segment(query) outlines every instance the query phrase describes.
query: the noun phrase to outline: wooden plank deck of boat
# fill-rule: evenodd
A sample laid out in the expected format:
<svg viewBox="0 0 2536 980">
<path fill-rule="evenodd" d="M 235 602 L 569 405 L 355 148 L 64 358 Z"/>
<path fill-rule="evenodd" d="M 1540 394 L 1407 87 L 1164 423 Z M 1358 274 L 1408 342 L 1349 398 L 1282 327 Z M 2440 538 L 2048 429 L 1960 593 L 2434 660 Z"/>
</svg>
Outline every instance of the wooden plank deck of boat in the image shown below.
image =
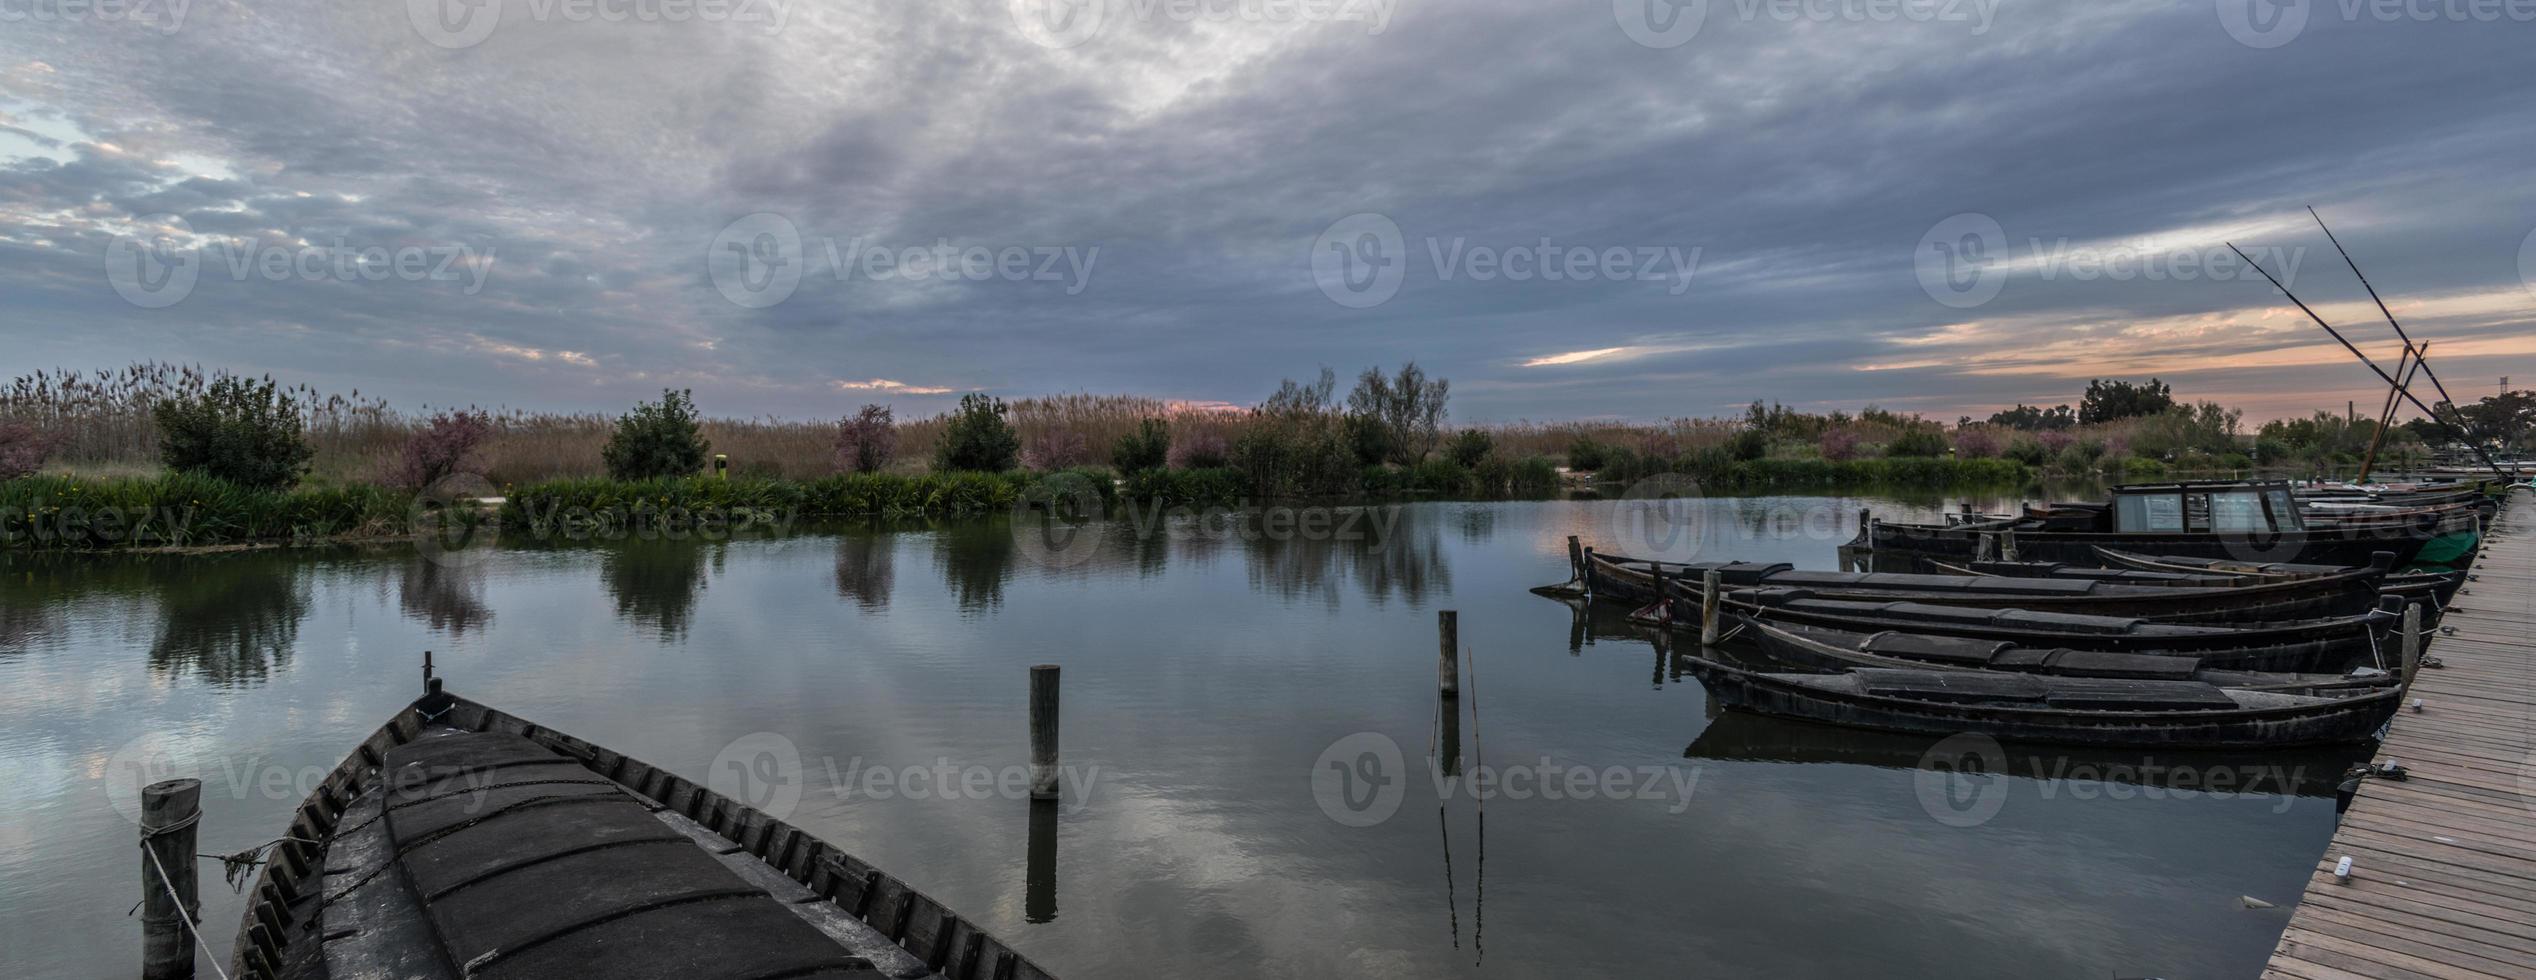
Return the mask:
<svg viewBox="0 0 2536 980">
<path fill-rule="evenodd" d="M 2536 976 L 2536 639 L 2536 495 L 2515 491 L 2504 502 L 2467 585 L 2459 592 L 2427 650 L 2446 666 L 2420 671 L 2410 696 L 2423 701 L 2423 711 L 2398 713 L 2376 755 L 2376 762 L 2399 761 L 2411 774 L 2407 781 L 2364 780 L 2315 870 L 2263 976 L 2301 980 Z M 2334 866 L 2346 855 L 2355 863 L 2348 883 L 2336 881 Z"/>
</svg>

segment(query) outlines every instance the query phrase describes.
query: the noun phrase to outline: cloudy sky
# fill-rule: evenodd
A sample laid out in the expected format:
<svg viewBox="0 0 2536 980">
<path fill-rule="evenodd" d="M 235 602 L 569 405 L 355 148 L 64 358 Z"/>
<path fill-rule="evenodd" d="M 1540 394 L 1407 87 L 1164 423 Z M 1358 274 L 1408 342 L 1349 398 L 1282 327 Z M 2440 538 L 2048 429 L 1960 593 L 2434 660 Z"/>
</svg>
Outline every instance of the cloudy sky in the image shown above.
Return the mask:
<svg viewBox="0 0 2536 980">
<path fill-rule="evenodd" d="M 2503 374 L 2536 384 L 2535 25 L 2467 5 L 2399 10 L 2263 0 L 2120 3 L 1575 0 L 1016 0 L 811 4 L 803 0 L 425 0 L 367 3 L 152 0 L 107 14 L 55 0 L 0 0 L 0 373 L 174 359 L 430 404 L 611 411 L 664 386 L 691 387 L 714 414 L 833 417 L 866 400 L 927 414 L 972 389 L 1010 397 L 1075 390 L 1250 404 L 1284 376 L 1415 359 L 1453 381 L 1459 420 L 1710 415 L 1761 397 L 1812 407 L 1886 406 L 1950 418 L 2019 402 L 2072 402 L 2088 376 L 2159 377 L 2262 418 L 2376 399 L 2368 374 L 2225 250 L 2237 241 L 2390 367 L 2396 341 L 2302 208 L 2319 207 L 2462 398 L 2490 394 Z"/>
</svg>

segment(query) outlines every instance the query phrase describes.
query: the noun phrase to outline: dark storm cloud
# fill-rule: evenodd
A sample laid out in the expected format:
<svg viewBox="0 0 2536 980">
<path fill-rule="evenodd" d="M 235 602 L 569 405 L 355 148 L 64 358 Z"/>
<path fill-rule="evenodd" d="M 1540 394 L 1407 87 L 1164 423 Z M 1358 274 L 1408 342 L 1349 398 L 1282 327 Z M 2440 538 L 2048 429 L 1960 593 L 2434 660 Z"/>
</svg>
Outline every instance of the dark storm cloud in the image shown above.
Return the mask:
<svg viewBox="0 0 2536 980">
<path fill-rule="evenodd" d="M 1773 5 L 1711 0 L 1697 37 L 1671 49 L 1636 44 L 1607 4 L 1402 2 L 1382 24 L 1186 21 L 1113 0 L 1098 35 L 1072 48 L 1037 45 L 1002 2 L 787 6 L 776 24 L 539 21 L 523 3 L 474 46 L 433 45 L 397 5 L 204 3 L 174 32 L 80 21 L 13 24 L 0 44 L 0 301 L 25 367 L 182 358 L 358 387 L 408 402 L 607 409 L 663 384 L 692 385 L 717 412 L 836 415 L 858 397 L 840 379 L 1016 394 L 1088 389 L 1250 403 L 1285 376 L 1415 358 L 1454 380 L 1460 418 L 1702 415 L 1758 398 L 1851 406 L 1868 401 L 1950 417 L 2014 401 L 2071 401 L 2091 371 L 2184 378 L 2178 389 L 2279 414 L 2366 393 L 2363 368 L 2298 352 L 2327 341 L 2286 318 L 2259 279 L 2081 274 L 2061 259 L 2214 254 L 2225 236 L 2299 257 L 2293 284 L 2319 301 L 2365 301 L 2299 206 L 2320 206 L 2426 336 L 2455 343 L 2445 376 L 2536 375 L 2519 254 L 2536 214 L 2518 159 L 2536 139 L 2526 23 L 2345 22 L 2337 5 L 2316 5 L 2294 40 L 2266 49 L 2239 43 L 2210 4 L 2002 4 L 1983 23 L 1782 19 Z M 355 248 L 462 248 L 491 258 L 480 290 L 439 282 L 235 279 L 223 268 L 165 310 L 123 303 L 99 268 L 135 218 L 166 212 L 199 236 Z M 708 270 L 717 233 L 756 211 L 780 214 L 802 237 L 799 287 L 772 307 L 734 306 Z M 1402 232 L 1398 294 L 1362 310 L 1334 303 L 1313 278 L 1315 236 L 1359 211 L 1383 214 Z M 2003 288 L 1977 307 L 1943 306 L 1921 284 L 1923 236 L 1963 212 L 1997 222 Z M 1539 263 L 1618 249 L 1694 275 L 1556 282 L 1488 273 L 1475 254 Z M 1053 276 L 907 274 L 896 254 L 936 246 L 1052 258 Z M 831 261 L 891 252 L 880 278 Z M 897 396 L 906 410 L 930 411 L 949 396 Z M 2383 326 L 2356 329 L 2391 357 Z"/>
</svg>

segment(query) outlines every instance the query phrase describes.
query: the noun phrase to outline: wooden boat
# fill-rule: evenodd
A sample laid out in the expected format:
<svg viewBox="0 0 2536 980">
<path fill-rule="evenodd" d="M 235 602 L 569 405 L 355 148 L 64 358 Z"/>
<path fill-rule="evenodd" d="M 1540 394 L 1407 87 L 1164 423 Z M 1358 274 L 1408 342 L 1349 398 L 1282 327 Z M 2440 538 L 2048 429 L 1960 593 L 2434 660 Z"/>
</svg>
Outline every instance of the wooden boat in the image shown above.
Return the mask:
<svg viewBox="0 0 2536 980">
<path fill-rule="evenodd" d="M 2041 780 L 2076 777 L 2134 786 L 2151 786 L 2221 794 L 2275 794 L 2332 800 L 2352 757 L 2348 748 L 2322 747 L 2283 749 L 2250 756 L 2240 751 L 2161 746 L 2144 749 L 2003 744 L 1994 760 L 2002 766 L 1992 772 Z M 1717 711 L 1683 753 L 1685 759 L 1767 763 L 1859 765 L 1898 770 L 1923 770 L 1944 757 L 1935 752 L 1943 736 L 1875 732 L 1805 719 L 1737 710 Z M 2220 772 L 2230 777 L 2214 783 L 2211 776 Z"/>
<path fill-rule="evenodd" d="M 2285 481 L 2233 482 L 2126 485 L 2114 488 L 2112 500 L 2100 505 L 2059 504 L 2008 518 L 1939 525 L 1873 521 L 1857 543 L 1884 557 L 1921 557 L 1952 561 L 1985 557 L 1985 541 L 2003 544 L 2012 533 L 2017 558 L 2086 564 L 2098 547 L 2155 555 L 2184 555 L 2251 561 L 2282 561 L 2353 566 L 2368 565 L 2373 552 L 2392 552 L 2398 565 L 2414 561 L 2435 539 L 2462 533 L 2445 514 L 2377 521 L 2340 521 L 2310 526 Z M 2437 561 L 2454 561 L 2454 549 L 2439 549 Z"/>
<path fill-rule="evenodd" d="M 2293 619 L 2356 614 L 2371 608 L 2391 556 L 2380 555 L 2380 564 L 2334 576 L 2241 585 L 2189 588 L 2064 579 L 1879 572 L 1800 571 L 1789 564 L 1732 562 L 1676 563 L 1602 555 L 1586 550 L 1582 577 L 1590 593 L 1648 603 L 1658 599 L 1658 579 L 1666 580 L 1666 591 L 1697 603 L 1703 575 L 1714 569 L 1726 589 L 1793 588 L 1825 597 L 1867 601 L 1908 601 L 1935 604 L 2137 616 L 2175 622 Z"/>
<path fill-rule="evenodd" d="M 2297 573 L 2254 574 L 2226 570 L 2232 563 L 2223 560 L 2184 558 L 2159 569 L 2127 565 L 2105 568 L 2080 567 L 2058 562 L 1990 561 L 1951 562 L 1926 558 L 1923 564 L 1932 571 L 1949 575 L 2079 579 L 2138 585 L 2207 588 L 2238 586 L 2312 578 L 2344 570 L 2330 566 L 2298 565 L 2286 567 L 2308 570 Z M 2424 570 L 2388 573 L 2379 583 L 2380 593 L 2416 599 L 2428 598 L 2443 602 L 2463 576 L 2461 572 Z"/>
<path fill-rule="evenodd" d="M 2337 566 L 2281 562 L 2253 562 L 2189 556 L 2145 555 L 2099 547 L 2094 554 L 2108 568 L 2204 577 L 2223 576 L 2241 582 L 2275 581 L 2318 577 L 2340 570 Z M 2443 601 L 2464 579 L 2463 570 L 2415 570 L 2392 573 L 2381 583 L 2381 590 L 2390 594 L 2414 595 L 2431 592 Z"/>
<path fill-rule="evenodd" d="M 923 893 L 793 826 L 648 763 L 446 693 L 433 681 L 427 693 L 372 734 L 307 799 L 254 886 L 227 976 L 305 980 L 395 977 L 407 980 L 555 976 L 658 977 L 851 977 L 1046 978 L 1048 973 Z"/>
<path fill-rule="evenodd" d="M 2297 673 L 2237 670 L 2210 667 L 2194 654 L 2168 651 L 2110 652 L 2021 646 L 2012 642 L 1926 635 L 1892 630 L 1864 633 L 1791 625 L 1776 625 L 1739 615 L 1728 618 L 1735 628 L 1724 639 L 1745 638 L 1777 659 L 1808 668 L 1836 670 L 1865 667 L 1917 670 L 1979 670 L 2052 676 L 2200 682 L 2223 688 L 2311 693 L 2332 689 L 2365 689 L 2394 685 L 2396 676 L 2382 667 L 2362 667 L 2346 673 Z"/>
<path fill-rule="evenodd" d="M 2111 617 L 1899 603 L 1857 602 L 1818 598 L 1793 590 L 1747 590 L 1727 595 L 1722 610 L 1779 624 L 1821 627 L 1863 633 L 1900 629 L 1918 634 L 2010 642 L 2024 646 L 2102 651 L 2188 653 L 2202 658 L 2206 666 L 2240 670 L 2312 672 L 2333 670 L 2353 661 L 2382 662 L 2396 649 L 2393 632 L 2400 620 L 2400 599 L 2360 616 L 2229 626 L 2156 622 L 2136 617 Z M 1674 622 L 1697 623 L 1694 614 Z"/>
<path fill-rule="evenodd" d="M 1857 669 L 1835 674 L 1763 673 L 1685 654 L 1685 666 L 1717 700 L 1728 707 L 1872 729 L 1933 734 L 1979 733 L 2003 740 L 2108 746 L 2224 748 L 2266 748 L 2359 742 L 2374 737 L 2401 699 L 2401 687 L 2312 695 L 2221 688 L 2194 681 L 2135 681 L 2089 678 L 2055 678 L 1976 671 Z"/>
</svg>

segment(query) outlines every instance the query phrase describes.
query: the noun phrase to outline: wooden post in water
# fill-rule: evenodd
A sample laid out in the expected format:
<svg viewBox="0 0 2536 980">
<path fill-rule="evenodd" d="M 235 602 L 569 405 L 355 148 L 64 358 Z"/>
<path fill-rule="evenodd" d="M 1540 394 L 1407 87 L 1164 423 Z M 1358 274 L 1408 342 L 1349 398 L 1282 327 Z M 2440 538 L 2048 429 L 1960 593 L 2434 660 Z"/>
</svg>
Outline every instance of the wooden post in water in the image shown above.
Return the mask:
<svg viewBox="0 0 2536 980">
<path fill-rule="evenodd" d="M 1439 658 L 1438 663 L 1440 696 L 1450 699 L 1459 697 L 1458 644 L 1458 631 L 1457 612 L 1453 610 L 1442 610 L 1438 612 L 1439 632 Z"/>
<path fill-rule="evenodd" d="M 1704 571 L 1702 580 L 1703 590 L 1701 605 L 1701 642 L 1703 646 L 1712 646 L 1718 642 L 1719 636 L 1718 618 L 1720 602 L 1721 578 L 1719 570 L 1713 567 Z"/>
<path fill-rule="evenodd" d="M 1660 624 L 1671 620 L 1671 610 L 1669 594 L 1669 574 L 1665 565 L 1660 562 L 1652 564 L 1652 574 L 1653 590 L 1656 597 L 1653 607 L 1657 620 Z"/>
<path fill-rule="evenodd" d="M 1059 665 L 1041 664 L 1030 668 L 1029 723 L 1031 746 L 1031 797 L 1035 800 L 1056 800 L 1059 795 Z"/>
<path fill-rule="evenodd" d="M 1588 597 L 1592 597 L 1594 593 L 1594 550 L 1590 547 L 1583 547 L 1581 551 L 1582 565 L 1582 582 L 1585 593 Z"/>
<path fill-rule="evenodd" d="M 1584 571 L 1581 546 L 1579 536 L 1572 535 L 1567 537 L 1567 552 L 1570 560 L 1572 580 L 1576 581 L 1581 585 Z"/>
<path fill-rule="evenodd" d="M 201 784 L 198 779 L 182 778 L 153 783 L 141 791 L 140 835 L 144 856 L 141 869 L 144 891 L 141 906 L 144 951 L 142 975 L 145 980 L 187 980 L 195 975 L 195 945 L 192 934 L 199 917 L 198 885 L 195 860 Z"/>
</svg>

